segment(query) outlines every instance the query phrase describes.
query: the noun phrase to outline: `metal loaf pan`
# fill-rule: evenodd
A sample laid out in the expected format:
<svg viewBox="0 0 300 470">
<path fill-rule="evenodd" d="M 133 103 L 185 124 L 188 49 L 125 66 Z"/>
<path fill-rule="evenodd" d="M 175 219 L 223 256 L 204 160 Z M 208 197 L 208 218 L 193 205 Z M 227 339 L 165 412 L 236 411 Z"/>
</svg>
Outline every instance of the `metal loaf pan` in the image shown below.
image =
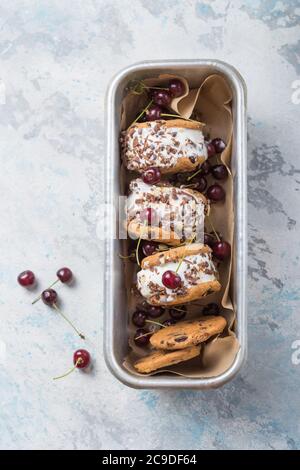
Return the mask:
<svg viewBox="0 0 300 470">
<path fill-rule="evenodd" d="M 117 212 L 118 197 L 120 193 L 120 158 L 119 143 L 120 121 L 120 106 L 125 93 L 125 87 L 131 79 L 142 79 L 164 73 L 176 74 L 184 76 L 191 82 L 192 86 L 197 86 L 202 78 L 214 73 L 224 76 L 232 90 L 233 98 L 233 134 L 232 167 L 234 183 L 235 225 L 233 248 L 235 252 L 236 263 L 233 267 L 233 299 L 236 311 L 236 320 L 235 331 L 240 344 L 240 349 L 231 367 L 219 376 L 199 379 L 190 379 L 179 376 L 163 374 L 159 375 L 142 377 L 133 375 L 123 368 L 122 364 L 124 357 L 128 351 L 126 295 L 124 285 L 122 260 L 119 259 L 120 248 L 118 239 L 106 239 L 106 255 L 104 290 L 104 308 L 105 312 L 104 335 L 104 353 L 107 366 L 116 378 L 125 384 L 134 388 L 181 389 L 206 389 L 217 388 L 233 378 L 240 369 L 246 356 L 247 342 L 246 301 L 247 245 L 247 219 L 246 208 L 247 198 L 246 169 L 247 165 L 246 154 L 246 88 L 242 78 L 236 69 L 226 63 L 214 60 L 177 60 L 175 61 L 155 61 L 143 62 L 132 65 L 120 71 L 112 80 L 107 93 L 106 111 L 107 133 L 106 176 L 106 203 L 111 207 L 115 204 Z M 116 223 L 112 212 L 108 223 L 112 226 Z"/>
</svg>

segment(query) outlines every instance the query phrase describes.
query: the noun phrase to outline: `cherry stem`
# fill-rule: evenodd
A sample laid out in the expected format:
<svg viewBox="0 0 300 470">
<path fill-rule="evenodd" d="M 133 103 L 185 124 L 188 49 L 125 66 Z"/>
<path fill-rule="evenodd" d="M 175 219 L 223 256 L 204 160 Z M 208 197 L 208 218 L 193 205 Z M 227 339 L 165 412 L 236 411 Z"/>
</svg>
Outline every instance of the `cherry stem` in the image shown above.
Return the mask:
<svg viewBox="0 0 300 470">
<path fill-rule="evenodd" d="M 184 256 L 183 255 L 175 271 L 176 275 L 177 274 L 184 259 L 186 255 L 185 253 Z M 185 246 L 189 246 L 192 243 L 196 236 L 196 233 L 189 241 Z"/>
<path fill-rule="evenodd" d="M 119 257 L 122 259 L 127 259 L 135 257 L 134 256 L 134 254 L 129 254 L 131 255 L 126 256 L 119 254 Z"/>
<path fill-rule="evenodd" d="M 220 238 L 217 233 L 211 220 L 209 216 L 207 216 L 208 220 L 210 224 L 214 234 L 218 241 L 220 241 Z"/>
<path fill-rule="evenodd" d="M 61 280 L 58 277 L 46 290 L 50 289 L 51 288 Z M 39 301 L 41 298 L 42 294 L 40 294 L 32 303 L 32 305 Z"/>
<path fill-rule="evenodd" d="M 136 80 L 132 82 L 133 84 L 133 82 L 136 84 L 131 88 L 131 92 L 136 95 L 140 95 L 144 93 L 145 87 L 143 82 L 138 80 Z"/>
<path fill-rule="evenodd" d="M 77 330 L 77 329 L 73 324 L 63 313 L 58 307 L 54 302 L 53 307 L 65 320 L 65 321 L 69 323 L 70 325 L 79 336 L 81 339 L 85 340 L 85 336 Z"/>
<path fill-rule="evenodd" d="M 167 245 L 159 244 L 157 249 L 155 250 L 158 251 L 165 251 L 169 249 L 169 247 Z"/>
<path fill-rule="evenodd" d="M 138 266 L 140 266 L 139 253 L 139 249 L 142 237 L 142 230 L 141 230 L 139 238 L 136 249 L 136 258 Z M 141 228 L 145 228 L 146 226 L 146 222 L 145 220 L 143 227 Z"/>
<path fill-rule="evenodd" d="M 163 325 L 162 323 L 151 320 L 147 320 L 144 322 L 154 324 L 160 326 L 164 328 L 166 328 L 166 325 Z"/>
<path fill-rule="evenodd" d="M 76 362 L 74 366 L 68 371 L 64 374 L 60 376 L 54 377 L 53 380 L 57 380 L 65 377 L 72 373 L 77 367 L 79 363 L 80 364 L 83 361 L 81 357 L 79 357 Z"/>
<path fill-rule="evenodd" d="M 170 114 L 166 113 L 162 113 L 161 116 L 172 117 L 180 118 L 180 116 L 178 115 Z"/>
<path fill-rule="evenodd" d="M 136 118 L 129 127 L 130 127 L 136 123 L 145 113 L 151 105 L 153 102 L 153 100 L 151 100 L 148 104 Z"/>
<path fill-rule="evenodd" d="M 191 119 L 182 117 L 183 116 L 171 114 L 166 113 L 162 113 L 161 116 L 171 117 L 178 118 L 182 120 L 192 121 Z"/>
<path fill-rule="evenodd" d="M 187 185 L 182 185 L 179 187 L 184 188 L 186 189 L 187 188 L 192 188 L 196 186 L 196 183 L 192 183 Z"/>
<path fill-rule="evenodd" d="M 187 181 L 189 181 L 202 171 L 201 166 L 196 172 L 188 177 L 187 176 Z"/>
<path fill-rule="evenodd" d="M 177 307 L 173 307 L 174 310 L 182 312 L 186 312 L 186 310 L 181 309 Z"/>
<path fill-rule="evenodd" d="M 145 89 L 152 89 L 165 90 L 169 90 L 168 88 L 164 87 L 153 86 L 149 86 L 143 85 Z"/>
<path fill-rule="evenodd" d="M 152 89 L 165 90 L 169 90 L 168 88 L 164 87 L 153 86 L 149 86 L 145 85 L 143 81 L 136 80 L 136 84 L 132 90 L 131 90 L 133 94 L 139 95 L 143 93 L 145 89 Z"/>
<path fill-rule="evenodd" d="M 142 233 L 140 233 L 140 236 L 137 244 L 136 251 L 136 258 L 138 266 L 140 266 L 139 253 L 139 249 L 141 241 Z"/>
<path fill-rule="evenodd" d="M 176 275 L 177 274 L 180 268 L 185 257 L 185 254 L 181 259 L 175 271 Z"/>
<path fill-rule="evenodd" d="M 137 337 L 135 337 L 135 340 L 142 338 L 146 336 L 152 335 L 153 333 L 152 332 L 148 332 L 148 333 L 143 334 Z"/>
</svg>

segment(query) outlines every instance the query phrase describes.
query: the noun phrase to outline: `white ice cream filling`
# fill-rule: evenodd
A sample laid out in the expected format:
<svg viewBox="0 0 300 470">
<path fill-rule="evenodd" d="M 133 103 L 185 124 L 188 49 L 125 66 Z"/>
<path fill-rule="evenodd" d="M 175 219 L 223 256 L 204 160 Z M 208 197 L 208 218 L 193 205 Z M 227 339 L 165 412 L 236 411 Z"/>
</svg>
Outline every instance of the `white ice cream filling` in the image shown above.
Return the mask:
<svg viewBox="0 0 300 470">
<path fill-rule="evenodd" d="M 162 277 L 163 273 L 169 270 L 176 272 L 180 261 L 176 262 L 170 262 L 163 265 L 143 269 L 137 273 L 137 286 L 142 296 L 148 299 L 157 293 L 160 293 L 160 300 L 166 302 L 171 302 L 178 295 L 176 291 L 165 287 L 162 281 Z M 181 278 L 183 287 L 187 289 L 200 284 L 216 280 L 216 269 L 209 253 L 201 253 L 199 254 L 186 256 L 180 266 L 177 273 Z M 157 292 L 155 292 L 154 286 L 157 286 Z M 213 271 L 210 273 L 206 272 L 208 271 Z"/>
<path fill-rule="evenodd" d="M 128 221 L 134 220 L 136 222 L 142 224 L 143 222 L 140 218 L 140 214 L 148 208 L 154 209 L 155 218 L 152 222 L 152 227 L 160 225 L 165 232 L 174 231 L 179 239 L 188 239 L 195 235 L 197 240 L 203 242 L 203 233 L 205 214 L 205 203 L 199 198 L 194 197 L 192 194 L 182 188 L 175 188 L 171 186 L 165 186 L 149 185 L 145 183 L 139 178 L 132 181 L 130 185 L 130 193 L 127 199 L 127 217 Z M 151 202 L 146 199 L 149 195 Z M 166 197 L 168 202 L 163 202 Z M 141 238 L 148 238 L 146 236 Z"/>
<path fill-rule="evenodd" d="M 125 152 L 128 169 L 133 170 L 141 169 L 153 166 L 163 168 L 175 166 L 179 158 L 186 157 L 192 160 L 201 157 L 207 158 L 207 149 L 205 143 L 204 136 L 201 129 L 194 129 L 182 127 L 173 127 L 167 128 L 164 124 L 155 132 L 157 124 L 154 120 L 148 127 L 140 128 L 135 128 L 127 137 Z"/>
</svg>

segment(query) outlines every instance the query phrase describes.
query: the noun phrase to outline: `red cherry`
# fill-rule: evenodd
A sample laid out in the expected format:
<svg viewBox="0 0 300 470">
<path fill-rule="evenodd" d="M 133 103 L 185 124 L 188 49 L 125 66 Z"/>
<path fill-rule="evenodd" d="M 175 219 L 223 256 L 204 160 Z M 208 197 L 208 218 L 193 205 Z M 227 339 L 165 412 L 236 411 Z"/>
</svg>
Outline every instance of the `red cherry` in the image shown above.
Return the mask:
<svg viewBox="0 0 300 470">
<path fill-rule="evenodd" d="M 206 194 L 208 198 L 212 201 L 216 202 L 224 200 L 226 195 L 224 190 L 221 186 L 217 184 L 212 184 L 207 190 Z"/>
<path fill-rule="evenodd" d="M 208 142 L 207 144 L 206 142 L 207 152 L 208 158 L 209 158 L 215 155 L 216 153 L 214 145 L 210 142 Z"/>
<path fill-rule="evenodd" d="M 47 289 L 42 292 L 41 297 L 43 301 L 46 305 L 50 305 L 50 306 L 54 305 L 57 301 L 58 296 L 56 291 L 53 289 Z"/>
<path fill-rule="evenodd" d="M 176 176 L 176 180 L 178 183 L 187 184 L 188 182 L 187 177 L 188 179 L 188 177 L 193 175 L 193 173 L 177 173 Z"/>
<path fill-rule="evenodd" d="M 178 79 L 173 79 L 169 81 L 169 90 L 173 98 L 174 97 L 179 97 L 183 95 L 185 90 L 185 89 L 184 85 L 182 81 Z"/>
<path fill-rule="evenodd" d="M 201 174 L 206 175 L 208 175 L 211 171 L 211 166 L 208 160 L 205 160 L 201 166 L 200 169 L 201 167 Z"/>
<path fill-rule="evenodd" d="M 215 149 L 216 154 L 217 153 L 221 153 L 225 150 L 226 146 L 225 142 L 220 138 L 216 138 L 211 141 L 211 142 Z"/>
<path fill-rule="evenodd" d="M 142 252 L 147 258 L 147 256 L 151 256 L 156 250 L 157 249 L 157 245 L 155 242 L 149 241 L 142 241 L 141 244 Z"/>
<path fill-rule="evenodd" d="M 162 282 L 164 285 L 166 287 L 170 289 L 176 289 L 180 287 L 182 283 L 181 277 L 177 274 L 174 272 L 170 270 L 168 270 L 164 272 L 162 276 Z"/>
<path fill-rule="evenodd" d="M 157 318 L 163 315 L 165 311 L 163 307 L 157 306 L 149 306 L 148 311 L 147 309 L 148 315 L 152 318 Z"/>
<path fill-rule="evenodd" d="M 87 350 L 83 349 L 79 349 L 74 352 L 73 357 L 73 362 L 74 366 L 68 371 L 64 374 L 60 376 L 54 378 L 54 380 L 60 379 L 65 377 L 74 372 L 76 368 L 80 369 L 84 369 L 88 367 L 91 361 L 91 357 L 89 352 Z"/>
<path fill-rule="evenodd" d="M 159 120 L 161 117 L 162 109 L 157 105 L 152 105 L 154 106 L 150 106 L 145 115 L 146 116 L 146 120 L 149 121 Z"/>
<path fill-rule="evenodd" d="M 150 226 L 153 222 L 154 223 L 156 217 L 156 213 L 154 209 L 152 208 L 147 208 L 140 213 L 140 218 L 143 222 L 147 222 Z"/>
<path fill-rule="evenodd" d="M 71 270 L 69 268 L 65 267 L 63 267 L 58 270 L 56 274 L 57 275 L 57 279 L 49 286 L 47 290 L 52 290 L 51 288 L 60 281 L 63 283 L 67 283 L 68 282 L 73 278 L 73 274 Z M 31 303 L 34 304 L 39 301 L 42 296 L 42 294 L 41 294 Z"/>
<path fill-rule="evenodd" d="M 216 303 L 209 303 L 203 308 L 202 313 L 204 315 L 217 315 L 220 313 L 220 309 L 218 304 Z"/>
<path fill-rule="evenodd" d="M 176 320 L 180 320 L 184 318 L 185 317 L 187 312 L 186 311 L 184 306 L 182 306 L 177 308 L 175 307 L 169 310 L 169 313 L 172 319 Z"/>
<path fill-rule="evenodd" d="M 56 274 L 60 281 L 63 283 L 69 282 L 72 279 L 73 275 L 72 271 L 68 268 L 67 267 L 63 267 L 58 270 Z"/>
<path fill-rule="evenodd" d="M 83 349 L 79 349 L 75 351 L 73 356 L 73 360 L 74 366 L 75 364 L 77 368 L 82 369 L 86 368 L 90 363 L 91 357 L 90 358 L 90 354 L 87 350 Z"/>
<path fill-rule="evenodd" d="M 204 244 L 207 245 L 211 247 L 215 241 L 215 237 L 213 235 L 206 233 L 204 233 Z"/>
<path fill-rule="evenodd" d="M 231 247 L 229 243 L 225 241 L 216 241 L 212 246 L 213 254 L 216 258 L 220 260 L 224 260 L 229 257 L 230 257 L 231 251 Z"/>
<path fill-rule="evenodd" d="M 151 167 L 144 171 L 143 175 L 142 173 L 142 178 L 145 184 L 155 184 L 159 182 L 161 178 L 161 173 L 159 169 L 155 167 Z"/>
<path fill-rule="evenodd" d="M 198 178 L 195 178 L 195 189 L 199 191 L 200 192 L 204 192 L 207 186 L 207 181 L 205 177 L 200 175 Z"/>
<path fill-rule="evenodd" d="M 138 303 L 137 308 L 137 310 L 140 310 L 146 312 L 148 315 L 148 311 L 149 305 L 145 299 L 143 299 Z"/>
<path fill-rule="evenodd" d="M 146 312 L 137 310 L 137 311 L 134 312 L 132 316 L 132 322 L 135 326 L 140 327 L 146 326 L 145 325 L 145 321 L 146 323 L 147 316 Z"/>
<path fill-rule="evenodd" d="M 138 329 L 137 329 L 135 334 L 134 336 L 134 340 L 135 344 L 142 347 L 147 345 L 149 342 L 151 334 L 148 330 L 140 328 Z"/>
<path fill-rule="evenodd" d="M 33 272 L 29 270 L 25 270 L 18 275 L 17 280 L 20 285 L 24 287 L 28 287 L 33 285 L 35 282 L 35 276 Z"/>
<path fill-rule="evenodd" d="M 81 339 L 85 339 L 85 337 L 74 325 L 66 316 L 60 309 L 57 305 L 57 301 L 58 297 L 57 293 L 54 289 L 48 288 L 42 292 L 41 297 L 44 303 L 49 306 L 53 307 L 73 329 L 78 335 Z"/>
<path fill-rule="evenodd" d="M 172 98 L 172 97 L 169 91 L 167 90 L 153 90 L 152 93 L 152 99 L 155 104 L 161 106 L 169 106 L 171 102 Z"/>
<path fill-rule="evenodd" d="M 227 179 L 228 175 L 228 171 L 225 165 L 221 164 L 219 164 L 213 166 L 211 172 L 214 178 L 218 180 L 223 180 Z"/>
</svg>

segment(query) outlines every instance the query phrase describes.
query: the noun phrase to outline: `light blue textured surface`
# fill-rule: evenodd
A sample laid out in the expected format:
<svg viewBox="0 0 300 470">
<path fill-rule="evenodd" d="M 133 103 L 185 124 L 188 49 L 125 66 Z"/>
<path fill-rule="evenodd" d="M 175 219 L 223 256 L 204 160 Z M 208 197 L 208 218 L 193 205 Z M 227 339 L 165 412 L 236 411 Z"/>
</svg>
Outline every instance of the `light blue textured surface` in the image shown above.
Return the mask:
<svg viewBox="0 0 300 470">
<path fill-rule="evenodd" d="M 1 271 L 0 275 L 1 341 L 6 344 L 7 356 L 0 369 L 0 447 L 10 449 L 54 448 L 69 449 L 133 448 L 148 449 L 300 448 L 300 366 L 292 365 L 292 342 L 300 338 L 299 297 L 299 185 L 300 181 L 299 144 L 300 105 L 292 102 L 293 82 L 300 79 L 299 1 L 231 1 L 117 0 L 113 1 L 83 0 L 14 1 L 0 3 L 0 77 L 6 89 L 6 103 L 0 104 L 1 148 Z M 103 199 L 104 121 L 104 96 L 110 77 L 121 68 L 139 60 L 166 58 L 219 58 L 237 67 L 247 82 L 249 106 L 249 360 L 242 373 L 234 381 L 218 391 L 202 392 L 134 391 L 117 382 L 106 369 L 102 355 L 102 313 L 100 285 L 104 272 L 102 245 L 96 238 L 97 207 Z M 64 380 L 52 383 L 52 377 L 70 367 L 73 349 L 81 345 L 57 315 L 42 304 L 29 305 L 33 295 L 16 285 L 16 274 L 27 267 L 35 271 L 43 287 L 53 280 L 55 271 L 62 265 L 70 266 L 77 275 L 77 286 L 59 286 L 65 310 L 91 339 L 90 349 L 95 360 L 93 374 L 76 373 Z"/>
</svg>

